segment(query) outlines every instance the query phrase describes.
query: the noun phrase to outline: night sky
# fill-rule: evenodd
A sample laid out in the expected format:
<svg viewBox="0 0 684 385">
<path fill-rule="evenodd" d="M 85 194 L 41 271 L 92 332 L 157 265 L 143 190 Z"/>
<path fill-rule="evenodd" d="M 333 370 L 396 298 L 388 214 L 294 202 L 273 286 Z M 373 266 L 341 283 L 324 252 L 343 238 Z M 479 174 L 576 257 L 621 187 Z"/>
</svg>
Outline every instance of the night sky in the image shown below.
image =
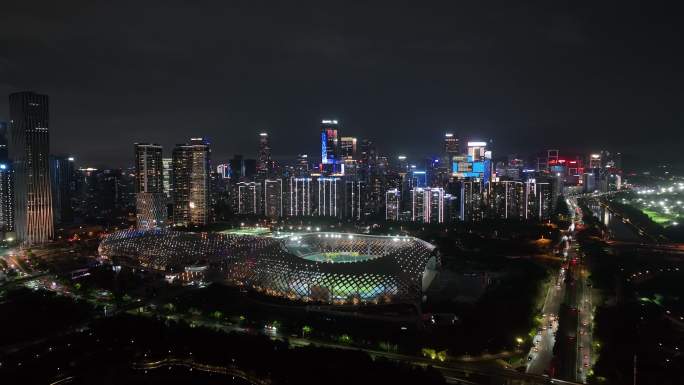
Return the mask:
<svg viewBox="0 0 684 385">
<path fill-rule="evenodd" d="M 0 9 L 0 119 L 8 119 L 7 94 L 28 89 L 50 95 L 52 152 L 75 154 L 81 165 L 125 166 L 132 163 L 134 141 L 164 144 L 168 157 L 172 146 L 194 136 L 210 137 L 215 161 L 226 160 L 236 152 L 255 158 L 259 131 L 270 132 L 274 158 L 290 158 L 301 152 L 318 155 L 318 123 L 323 118 L 340 119 L 344 134 L 372 138 L 383 153 L 419 155 L 438 152 L 442 134 L 447 130 L 472 139 L 494 139 L 495 155 L 544 149 L 648 151 L 643 157 L 663 158 L 659 150 L 677 151 L 684 142 L 684 42 L 680 9 L 663 8 L 664 2 L 543 1 L 537 2 L 450 1 L 443 3 L 424 1 L 405 2 L 203 1 L 107 1 L 3 0 Z"/>
</svg>

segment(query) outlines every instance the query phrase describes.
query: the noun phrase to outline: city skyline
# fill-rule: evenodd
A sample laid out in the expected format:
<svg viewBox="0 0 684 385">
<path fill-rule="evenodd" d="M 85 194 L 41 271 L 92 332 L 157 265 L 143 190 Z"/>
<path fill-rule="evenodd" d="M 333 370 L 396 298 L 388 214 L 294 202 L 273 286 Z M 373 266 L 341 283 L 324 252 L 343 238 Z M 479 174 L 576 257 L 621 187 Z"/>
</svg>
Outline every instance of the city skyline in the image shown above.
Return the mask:
<svg viewBox="0 0 684 385">
<path fill-rule="evenodd" d="M 684 64 L 682 8 L 656 2 L 501 1 L 379 2 L 174 0 L 112 1 L 4 0 L 0 12 L 0 379 L 6 384 L 195 384 L 322 385 L 375 384 L 659 385 L 684 384 L 684 155 Z"/>
</svg>

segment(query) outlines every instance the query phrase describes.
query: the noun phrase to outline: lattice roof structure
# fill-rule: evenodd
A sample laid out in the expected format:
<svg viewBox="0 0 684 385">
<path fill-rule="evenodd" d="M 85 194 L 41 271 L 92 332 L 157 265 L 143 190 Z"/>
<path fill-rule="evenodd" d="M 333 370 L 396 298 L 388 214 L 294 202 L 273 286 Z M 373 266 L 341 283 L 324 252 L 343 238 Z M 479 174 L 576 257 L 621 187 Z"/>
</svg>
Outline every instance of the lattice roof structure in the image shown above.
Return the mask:
<svg viewBox="0 0 684 385">
<path fill-rule="evenodd" d="M 306 301 L 318 301 L 335 304 L 416 301 L 429 284 L 439 263 L 438 254 L 434 246 L 417 238 L 319 232 L 293 235 L 287 238 L 209 233 L 193 233 L 164 230 L 126 230 L 108 235 L 102 241 L 99 249 L 100 255 L 121 258 L 139 267 L 166 273 L 176 273 L 198 266 L 207 266 L 220 274 L 226 282 L 254 289 L 270 295 Z"/>
</svg>

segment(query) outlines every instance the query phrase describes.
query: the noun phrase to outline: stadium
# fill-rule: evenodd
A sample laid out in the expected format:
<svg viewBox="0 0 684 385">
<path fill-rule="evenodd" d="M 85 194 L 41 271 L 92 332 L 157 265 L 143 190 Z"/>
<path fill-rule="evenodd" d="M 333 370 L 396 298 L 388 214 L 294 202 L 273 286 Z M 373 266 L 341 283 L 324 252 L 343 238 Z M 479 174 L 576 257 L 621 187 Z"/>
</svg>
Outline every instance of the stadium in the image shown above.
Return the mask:
<svg viewBox="0 0 684 385">
<path fill-rule="evenodd" d="M 439 256 L 434 246 L 417 238 L 402 236 L 378 236 L 325 232 L 294 234 L 283 236 L 260 236 L 212 233 L 193 233 L 164 230 L 126 230 L 106 235 L 99 247 L 100 255 L 130 266 L 164 274 L 167 278 L 191 281 L 202 277 L 248 288 L 270 295 L 289 298 L 294 300 L 323 302 L 333 304 L 384 303 L 413 302 L 419 300 L 434 278 L 439 264 Z"/>
</svg>

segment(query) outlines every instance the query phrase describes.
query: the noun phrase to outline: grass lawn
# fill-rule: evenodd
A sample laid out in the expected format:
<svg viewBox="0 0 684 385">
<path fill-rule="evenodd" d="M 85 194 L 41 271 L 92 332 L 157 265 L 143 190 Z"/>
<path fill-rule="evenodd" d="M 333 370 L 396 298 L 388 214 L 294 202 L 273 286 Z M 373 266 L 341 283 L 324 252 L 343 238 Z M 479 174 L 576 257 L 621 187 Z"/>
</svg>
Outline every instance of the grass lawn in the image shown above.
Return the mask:
<svg viewBox="0 0 684 385">
<path fill-rule="evenodd" d="M 644 214 L 648 215 L 650 219 L 654 221 L 656 223 L 662 225 L 672 222 L 675 218 L 674 216 L 668 215 L 654 211 L 646 209 L 641 209 Z"/>
</svg>

